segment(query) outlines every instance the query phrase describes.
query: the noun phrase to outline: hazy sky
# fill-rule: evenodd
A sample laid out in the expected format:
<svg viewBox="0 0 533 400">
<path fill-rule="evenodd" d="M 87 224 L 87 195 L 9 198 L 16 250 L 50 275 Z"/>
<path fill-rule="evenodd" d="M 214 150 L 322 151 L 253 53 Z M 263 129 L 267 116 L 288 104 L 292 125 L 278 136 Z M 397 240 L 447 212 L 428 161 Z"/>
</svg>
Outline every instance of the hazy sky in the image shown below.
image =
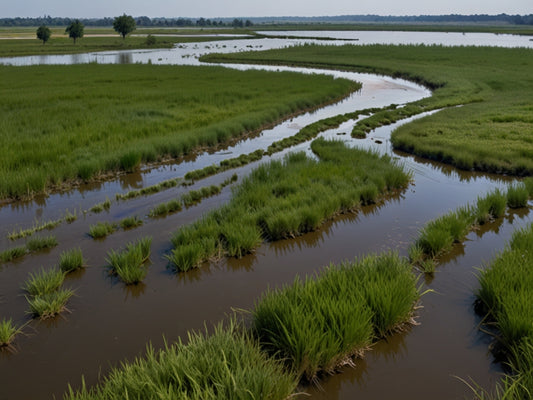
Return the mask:
<svg viewBox="0 0 533 400">
<path fill-rule="evenodd" d="M 116 16 L 124 13 L 135 16 L 145 15 L 151 17 L 239 17 L 272 16 L 310 16 L 360 14 L 394 15 L 449 14 L 533 14 L 533 0 L 439 0 L 316 0 L 127 0 L 96 0 L 84 1 L 62 0 L 2 0 L 0 7 L 0 17 L 36 17 L 46 15 L 62 17 L 78 17 L 82 18 Z"/>
</svg>

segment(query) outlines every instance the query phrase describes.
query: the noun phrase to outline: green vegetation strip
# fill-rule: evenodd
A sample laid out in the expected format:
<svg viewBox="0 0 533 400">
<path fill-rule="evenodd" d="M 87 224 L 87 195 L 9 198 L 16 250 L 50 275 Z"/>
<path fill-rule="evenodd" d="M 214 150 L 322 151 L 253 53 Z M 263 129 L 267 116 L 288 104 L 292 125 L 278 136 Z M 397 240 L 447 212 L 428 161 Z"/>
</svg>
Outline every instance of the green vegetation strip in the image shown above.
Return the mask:
<svg viewBox="0 0 533 400">
<path fill-rule="evenodd" d="M 311 76 L 288 72 L 246 71 L 234 71 L 223 68 L 174 66 L 134 65 L 90 65 L 16 67 L 0 66 L 2 96 L 0 100 L 0 138 L 6 156 L 0 159 L 0 173 L 4 178 L 0 187 L 0 200 L 29 196 L 55 188 L 61 188 L 81 181 L 101 178 L 118 171 L 131 171 L 141 164 L 178 157 L 250 134 L 295 114 L 338 99 L 359 88 L 359 84 L 346 80 L 320 75 Z"/>
<path fill-rule="evenodd" d="M 409 251 L 410 260 L 422 270 L 427 273 L 433 273 L 435 269 L 435 258 L 450 250 L 454 243 L 462 241 L 469 232 L 493 219 L 503 216 L 507 206 L 511 208 L 519 208 L 527 206 L 528 199 L 533 197 L 533 178 L 526 178 L 523 182 L 511 185 L 505 194 L 497 189 L 478 199 L 475 205 L 467 205 L 440 217 L 428 223 L 420 232 L 419 236 Z"/>
<path fill-rule="evenodd" d="M 253 311 L 253 330 L 264 347 L 270 354 L 283 361 L 295 372 L 309 381 L 315 380 L 319 372 L 332 373 L 341 365 L 352 364 L 352 356 L 359 356 L 376 340 L 411 323 L 414 307 L 420 296 L 416 284 L 417 280 L 408 261 L 391 253 L 380 256 L 370 256 L 352 263 L 344 263 L 339 266 L 331 266 L 315 279 L 296 280 L 293 284 L 282 289 L 268 292 L 258 301 Z"/>
<path fill-rule="evenodd" d="M 533 68 L 533 50 L 522 48 L 511 49 L 482 47 L 410 46 L 366 45 L 331 46 L 306 45 L 285 49 L 222 55 L 205 56 L 202 60 L 211 61 L 299 65 L 377 73 L 408 79 L 425 85 L 433 90 L 432 96 L 408 105 L 423 111 L 445 108 L 446 109 L 398 128 L 391 136 L 394 147 L 417 155 L 451 164 L 460 168 L 521 175 L 533 175 L 533 140 L 531 136 L 533 121 L 533 80 L 530 72 Z"/>
<path fill-rule="evenodd" d="M 168 259 L 176 270 L 185 271 L 198 266 L 202 262 L 219 255 L 225 255 L 239 257 L 251 252 L 264 241 L 272 241 L 292 237 L 317 229 L 326 220 L 339 213 L 352 211 L 363 205 L 374 203 L 388 191 L 407 187 L 411 176 L 387 156 L 379 156 L 370 152 L 347 148 L 342 142 L 317 139 L 310 146 L 321 161 L 310 160 L 304 153 L 289 154 L 283 162 L 273 161 L 254 170 L 234 192 L 230 203 L 209 213 L 194 224 L 180 228 L 172 238 L 174 248 Z"/>
<path fill-rule="evenodd" d="M 353 358 L 362 354 L 372 342 L 390 333 L 404 328 L 412 323 L 415 306 L 420 297 L 416 278 L 407 260 L 392 252 L 379 256 L 372 256 L 336 266 L 331 265 L 313 279 L 297 280 L 290 286 L 265 293 L 252 310 L 252 326 L 247 328 L 233 317 L 225 326 L 218 324 L 212 334 L 190 333 L 186 346 L 181 340 L 158 351 L 149 346 L 146 355 L 115 369 L 98 385 L 89 389 L 83 383 L 80 390 L 69 389 L 64 399 L 122 399 L 126 392 L 129 398 L 238 399 L 287 399 L 296 394 L 298 382 L 317 379 L 319 374 L 334 371 L 342 365 L 353 365 Z"/>
<path fill-rule="evenodd" d="M 11 240 L 15 240 L 20 238 L 24 238 L 32 235 L 37 232 L 45 230 L 51 230 L 53 229 L 63 222 L 72 223 L 77 219 L 77 214 L 75 210 L 73 214 L 68 210 L 66 210 L 65 216 L 56 220 L 52 220 L 45 222 L 35 223 L 33 227 L 25 229 L 19 229 L 19 231 L 14 231 L 7 236 Z"/>
<path fill-rule="evenodd" d="M 533 310 L 531 306 L 533 295 L 533 224 L 528 227 L 515 231 L 510 242 L 503 251 L 492 261 L 491 265 L 480 273 L 479 280 L 481 287 L 477 293 L 479 311 L 486 315 L 487 321 L 497 329 L 498 333 L 497 339 L 507 354 L 512 371 L 504 377 L 502 383 L 498 384 L 494 394 L 489 395 L 481 390 L 478 394 L 478 398 L 489 399 L 530 399 L 533 392 Z"/>
<path fill-rule="evenodd" d="M 32 238 L 23 246 L 19 246 L 5 250 L 0 253 L 0 262 L 6 263 L 22 257 L 31 252 L 36 252 L 44 250 L 49 249 L 58 245 L 56 237 L 51 235 L 44 237 L 36 237 Z"/>
</svg>

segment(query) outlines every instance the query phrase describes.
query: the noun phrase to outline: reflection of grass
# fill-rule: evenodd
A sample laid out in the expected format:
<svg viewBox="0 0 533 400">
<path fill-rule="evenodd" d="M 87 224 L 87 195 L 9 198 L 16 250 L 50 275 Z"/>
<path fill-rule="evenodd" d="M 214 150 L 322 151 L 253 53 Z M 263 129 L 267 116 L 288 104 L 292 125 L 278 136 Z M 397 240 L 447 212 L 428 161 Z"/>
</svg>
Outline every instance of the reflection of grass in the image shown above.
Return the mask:
<svg viewBox="0 0 533 400">
<path fill-rule="evenodd" d="M 338 213 L 352 211 L 361 205 L 376 202 L 382 193 L 407 186 L 410 176 L 388 158 L 356 149 L 349 149 L 340 142 L 329 142 L 319 139 L 312 143 L 312 149 L 321 161 L 311 160 L 302 153 L 288 155 L 283 163 L 275 161 L 258 167 L 235 191 L 229 204 L 208 214 L 198 222 L 177 231 L 172 240 L 175 248 L 168 257 L 177 270 L 187 270 L 210 258 L 221 254 L 241 256 L 252 251 L 264 240 L 272 241 L 292 237 L 317 229 L 324 221 Z"/>
<path fill-rule="evenodd" d="M 234 71 L 223 68 L 203 67 L 138 65 L 89 65 L 18 67 L 0 66 L 2 97 L 0 101 L 0 140 L 7 156 L 0 159 L 0 172 L 4 178 L 0 187 L 0 199 L 26 196 L 75 181 L 92 180 L 111 172 L 134 169 L 141 163 L 179 157 L 202 148 L 213 147 L 234 138 L 241 137 L 296 113 L 339 98 L 358 88 L 358 83 L 320 75 L 313 76 L 284 72 L 250 71 Z M 83 95 L 74 95 L 80 86 L 85 88 Z M 40 73 L 47 75 L 47 80 L 41 79 Z M 31 158 L 25 149 L 32 149 Z"/>
<path fill-rule="evenodd" d="M 359 136 L 369 128 L 392 122 L 403 112 L 407 115 L 417 112 L 450 107 L 442 111 L 399 127 L 392 135 L 392 144 L 398 149 L 454 165 L 460 168 L 518 175 L 533 175 L 533 143 L 530 135 L 532 127 L 533 82 L 529 79 L 533 65 L 533 50 L 524 48 L 509 49 L 493 47 L 480 47 L 364 45 L 324 46 L 306 45 L 284 49 L 245 53 L 209 55 L 201 59 L 225 62 L 232 62 L 303 65 L 378 73 L 407 79 L 424 84 L 434 90 L 431 97 L 410 104 L 405 107 L 380 112 L 359 124 L 354 134 Z"/>
<path fill-rule="evenodd" d="M 504 378 L 501 385 L 498 385 L 494 398 L 511 399 L 521 399 L 530 398 L 533 391 L 533 324 L 533 309 L 530 302 L 533 297 L 533 250 L 531 246 L 533 242 L 533 224 L 528 227 L 515 231 L 511 240 L 502 253 L 493 260 L 488 268 L 482 271 L 479 277 L 480 288 L 477 293 L 481 311 L 488 316 L 488 321 L 493 321 L 499 333 L 497 337 L 507 354 L 513 372 Z M 492 398 L 481 390 L 478 398 Z"/>
<path fill-rule="evenodd" d="M 297 386 L 295 376 L 287 373 L 279 362 L 266 357 L 257 342 L 232 322 L 229 327 L 216 326 L 212 334 L 189 333 L 186 345 L 181 340 L 158 351 L 149 346 L 145 357 L 137 358 L 132 364 L 125 364 L 119 369 L 115 369 L 97 386 L 92 389 L 82 388 L 78 393 L 71 389 L 64 399 L 123 399 L 126 392 L 131 399 L 153 399 L 156 392 L 162 398 L 176 398 L 205 400 L 228 399 L 262 399 L 279 400 L 288 399 Z"/>
<path fill-rule="evenodd" d="M 337 267 L 332 265 L 321 275 L 315 279 L 297 280 L 291 285 L 280 290 L 267 292 L 253 308 L 253 328 L 263 345 L 270 353 L 287 362 L 293 371 L 309 380 L 314 379 L 319 371 L 332 372 L 337 366 L 345 363 L 349 364 L 352 356 L 359 355 L 375 340 L 411 321 L 413 308 L 419 297 L 415 278 L 407 261 L 393 254 L 373 256 Z"/>
</svg>

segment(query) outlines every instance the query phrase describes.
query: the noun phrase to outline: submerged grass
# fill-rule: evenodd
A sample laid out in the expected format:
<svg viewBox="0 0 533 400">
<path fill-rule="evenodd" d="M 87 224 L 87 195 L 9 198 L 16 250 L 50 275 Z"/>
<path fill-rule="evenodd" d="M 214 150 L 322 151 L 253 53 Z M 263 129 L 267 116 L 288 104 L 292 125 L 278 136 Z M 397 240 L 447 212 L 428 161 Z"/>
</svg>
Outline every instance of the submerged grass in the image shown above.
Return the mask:
<svg viewBox="0 0 533 400">
<path fill-rule="evenodd" d="M 119 276 L 121 280 L 127 284 L 138 284 L 144 279 L 147 273 L 147 267 L 145 264 L 150 257 L 152 237 L 147 237 L 126 245 L 126 250 L 118 251 L 111 250 L 108 254 L 107 261 L 111 267 L 113 273 Z"/>
<path fill-rule="evenodd" d="M 161 350 L 155 350 L 149 345 L 145 356 L 137 358 L 132 363 L 123 363 L 121 367 L 115 369 L 97 386 L 88 390 L 84 384 L 78 392 L 70 388 L 64 397 L 65 400 L 80 400 L 101 399 L 116 400 L 123 399 L 125 395 L 132 399 L 168 399 L 172 398 L 205 400 L 244 399 L 284 400 L 290 397 L 298 384 L 295 376 L 286 372 L 282 364 L 268 357 L 262 352 L 258 343 L 243 329 L 232 322 L 226 328 L 221 324 L 215 326 L 213 333 L 189 333 L 187 343 L 180 341 Z"/>
<path fill-rule="evenodd" d="M 204 61 L 301 65 L 376 73 L 407 79 L 424 85 L 433 90 L 432 96 L 393 110 L 384 110 L 356 125 L 353 136 L 363 136 L 369 129 L 392 122 L 398 118 L 429 110 L 446 109 L 404 125 L 394 131 L 391 139 L 394 147 L 417 155 L 451 164 L 459 168 L 517 175 L 533 175 L 533 141 L 530 134 L 532 125 L 533 82 L 530 78 L 530 72 L 533 67 L 533 49 L 521 48 L 509 49 L 493 47 L 464 47 L 413 45 L 350 45 L 336 46 L 304 45 L 283 49 L 233 54 L 220 54 L 203 56 Z"/>
<path fill-rule="evenodd" d="M 253 251 L 263 240 L 272 241 L 292 237 L 317 229 L 323 222 L 338 213 L 353 211 L 362 205 L 377 201 L 384 192 L 407 187 L 411 177 L 388 157 L 356 149 L 348 149 L 343 143 L 319 139 L 312 142 L 312 149 L 321 161 L 315 161 L 300 153 L 288 155 L 283 162 L 274 161 L 266 165 L 261 165 L 235 189 L 230 203 L 210 213 L 191 225 L 180 228 L 172 238 L 174 249 L 168 258 L 174 268 L 179 271 L 187 270 L 212 257 L 223 255 L 241 256 Z"/>
<path fill-rule="evenodd" d="M 266 350 L 271 354 L 287 363 L 295 373 L 309 381 L 316 379 L 318 373 L 323 372 L 330 373 L 341 365 L 352 363 L 352 357 L 360 355 L 374 341 L 412 321 L 413 308 L 420 295 L 416 287 L 417 279 L 412 272 L 410 263 L 394 254 L 391 253 L 379 256 L 372 256 L 349 263 L 344 263 L 339 266 L 331 266 L 314 279 L 296 279 L 294 283 L 279 290 L 267 292 L 256 304 L 253 311 L 253 330 Z"/>
<path fill-rule="evenodd" d="M 0 174 L 5 178 L 0 186 L 0 199 L 24 197 L 75 182 L 97 179 L 122 170 L 132 170 L 140 164 L 184 156 L 200 149 L 214 147 L 229 140 L 242 137 L 297 113 L 343 97 L 359 87 L 355 82 L 321 75 L 308 75 L 285 72 L 247 71 L 233 71 L 224 68 L 150 65 L 89 65 L 16 67 L 0 66 L 0 72 L 4 78 L 0 83 L 0 89 L 4 95 L 0 100 L 0 137 L 6 156 L 0 160 Z M 82 95 L 77 91 L 81 87 L 85 88 Z"/>
</svg>

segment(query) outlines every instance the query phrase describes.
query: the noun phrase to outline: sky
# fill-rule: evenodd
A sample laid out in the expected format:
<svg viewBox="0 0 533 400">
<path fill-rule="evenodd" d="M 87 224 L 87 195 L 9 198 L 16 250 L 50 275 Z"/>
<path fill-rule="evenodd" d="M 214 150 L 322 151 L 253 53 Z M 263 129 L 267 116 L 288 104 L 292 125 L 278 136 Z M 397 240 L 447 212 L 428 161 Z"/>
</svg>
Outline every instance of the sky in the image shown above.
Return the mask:
<svg viewBox="0 0 533 400">
<path fill-rule="evenodd" d="M 124 13 L 134 16 L 165 17 L 203 17 L 207 18 L 226 17 L 304 16 L 324 16 L 366 14 L 389 15 L 429 15 L 452 14 L 487 14 L 491 15 L 503 13 L 524 15 L 533 13 L 533 0 L 439 0 L 298 0 L 127 0 L 98 0 L 84 1 L 62 0 L 2 0 L 0 7 L 0 18 L 13 17 L 37 17 L 42 16 L 90 18 L 97 17 L 113 17 Z"/>
</svg>

